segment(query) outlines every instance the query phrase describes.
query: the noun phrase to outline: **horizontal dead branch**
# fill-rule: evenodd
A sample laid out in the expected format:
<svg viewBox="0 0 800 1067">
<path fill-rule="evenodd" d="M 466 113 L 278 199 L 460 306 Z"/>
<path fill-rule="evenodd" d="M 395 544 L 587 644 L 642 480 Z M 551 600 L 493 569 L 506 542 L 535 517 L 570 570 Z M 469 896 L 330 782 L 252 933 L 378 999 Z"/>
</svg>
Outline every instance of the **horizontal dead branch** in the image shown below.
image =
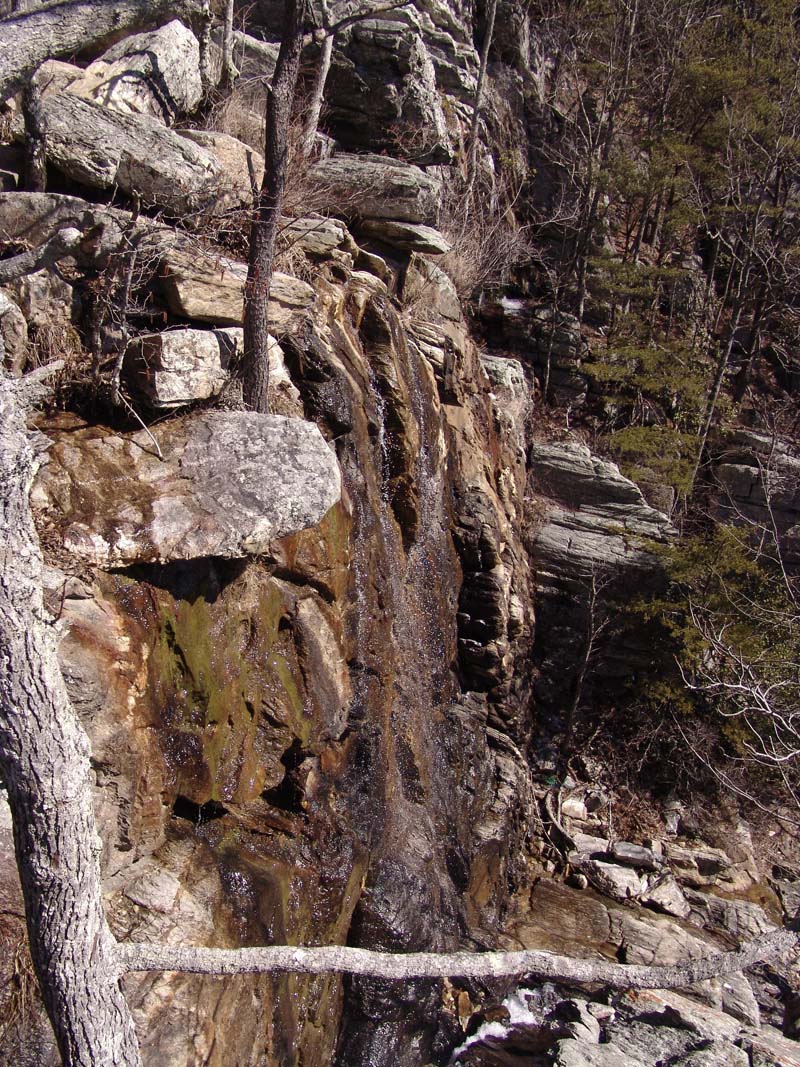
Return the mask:
<svg viewBox="0 0 800 1067">
<path fill-rule="evenodd" d="M 799 937 L 790 931 L 778 931 L 734 951 L 716 954 L 670 966 L 625 965 L 596 960 L 585 960 L 532 950 L 506 952 L 392 953 L 342 946 L 299 947 L 283 946 L 232 949 L 198 948 L 142 943 L 125 943 L 117 946 L 119 971 L 166 971 L 224 975 L 281 971 L 308 974 L 343 973 L 390 980 L 457 978 L 489 979 L 528 975 L 564 982 L 598 984 L 617 989 L 677 988 L 742 970 L 753 964 L 782 954 L 796 947 Z"/>
<path fill-rule="evenodd" d="M 0 285 L 34 273 L 43 268 L 51 266 L 59 260 L 74 253 L 78 248 L 83 237 L 82 232 L 76 228 L 68 227 L 58 231 L 43 245 L 35 249 L 29 250 L 0 261 Z"/>
</svg>

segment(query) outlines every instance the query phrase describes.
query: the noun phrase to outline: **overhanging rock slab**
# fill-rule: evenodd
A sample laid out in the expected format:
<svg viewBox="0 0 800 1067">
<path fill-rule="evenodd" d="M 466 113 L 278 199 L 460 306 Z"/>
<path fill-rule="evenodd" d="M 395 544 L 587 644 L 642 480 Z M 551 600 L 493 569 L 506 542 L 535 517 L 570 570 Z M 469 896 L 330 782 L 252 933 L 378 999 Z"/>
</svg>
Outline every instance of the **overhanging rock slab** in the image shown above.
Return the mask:
<svg viewBox="0 0 800 1067">
<path fill-rule="evenodd" d="M 144 431 L 124 437 L 99 426 L 71 431 L 55 444 L 30 498 L 42 517 L 60 531 L 66 548 L 74 555 L 100 566 L 119 566 L 212 556 L 238 558 L 265 552 L 271 541 L 317 524 L 341 496 L 340 474 L 336 458 L 315 425 L 304 420 L 245 412 L 211 412 L 175 421 L 153 430 L 164 459 L 158 458 L 153 442 Z"/>
</svg>

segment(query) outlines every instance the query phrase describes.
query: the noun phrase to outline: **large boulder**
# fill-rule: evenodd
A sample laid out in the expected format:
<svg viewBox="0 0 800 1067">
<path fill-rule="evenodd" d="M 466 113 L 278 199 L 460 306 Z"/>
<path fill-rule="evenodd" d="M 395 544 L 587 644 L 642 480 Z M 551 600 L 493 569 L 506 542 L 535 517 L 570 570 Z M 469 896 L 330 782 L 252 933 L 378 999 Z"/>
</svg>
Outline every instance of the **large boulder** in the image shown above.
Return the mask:
<svg viewBox="0 0 800 1067">
<path fill-rule="evenodd" d="M 239 558 L 266 552 L 271 541 L 318 524 L 341 495 L 340 473 L 336 459 L 315 424 L 298 419 L 241 412 L 206 412 L 125 437 L 98 426 L 71 431 L 54 446 L 34 488 L 31 500 L 45 522 L 56 527 L 68 552 L 103 567 L 206 557 Z"/>
<path fill-rule="evenodd" d="M 557 584 L 570 587 L 594 573 L 607 575 L 628 568 L 642 569 L 652 566 L 651 545 L 669 538 L 673 531 L 667 516 L 648 505 L 637 485 L 622 475 L 616 465 L 595 455 L 581 443 L 535 443 L 530 450 L 531 471 L 537 491 L 557 504 L 549 506 L 536 539 L 540 584 Z"/>
<path fill-rule="evenodd" d="M 237 326 L 215 330 L 183 328 L 142 335 L 132 340 L 127 346 L 123 366 L 124 376 L 153 409 L 171 409 L 219 395 L 229 379 L 229 368 L 241 358 L 243 349 L 243 330 Z M 298 394 L 287 373 L 281 348 L 275 338 L 269 337 L 269 383 L 271 398 L 270 410 L 286 414 L 299 414 L 302 410 Z"/>
<path fill-rule="evenodd" d="M 99 226 L 115 220 L 120 226 L 130 224 L 131 217 L 129 213 L 91 203 L 78 197 L 55 193 L 2 192 L 0 196 L 0 241 L 23 242 L 30 248 L 44 243 L 58 230 L 65 227 Z M 137 231 L 153 225 L 150 221 L 140 218 Z"/>
<path fill-rule="evenodd" d="M 377 240 L 388 245 L 398 247 L 402 250 L 437 255 L 447 254 L 451 250 L 452 246 L 442 233 L 432 227 L 382 219 L 366 219 L 359 228 L 359 233 Z"/>
<path fill-rule="evenodd" d="M 157 30 L 131 35 L 118 42 L 88 66 L 81 76 L 70 83 L 68 91 L 119 112 L 150 116 L 170 125 L 178 116 L 193 112 L 202 98 L 199 43 L 193 32 L 176 19 Z"/>
<path fill-rule="evenodd" d="M 208 322 L 218 325 L 241 325 L 243 321 L 243 301 L 247 270 L 247 264 L 211 254 L 188 244 L 180 246 L 165 240 L 162 247 L 160 282 L 168 306 L 174 314 L 190 319 Z M 309 308 L 314 301 L 314 291 L 309 284 L 276 271 L 272 279 L 269 310 L 270 327 L 274 332 L 286 329 L 295 314 Z"/>
<path fill-rule="evenodd" d="M 104 190 L 118 187 L 129 195 L 138 194 L 146 204 L 162 208 L 170 214 L 181 215 L 200 210 L 218 212 L 249 203 L 249 191 L 245 197 L 237 183 L 229 181 L 217 157 L 210 151 L 169 129 L 155 119 L 144 115 L 124 114 L 76 96 L 70 91 L 43 96 L 42 111 L 48 161 L 68 177 L 91 188 Z"/>
<path fill-rule="evenodd" d="M 126 348 L 123 368 L 124 374 L 139 394 L 145 397 L 153 408 L 171 408 L 215 396 L 220 392 L 228 378 L 228 368 L 240 344 L 241 328 L 210 330 L 185 328 L 142 335 L 132 340 Z"/>
<path fill-rule="evenodd" d="M 441 195 L 441 186 L 439 181 L 418 167 L 398 160 L 372 155 L 361 156 L 342 153 L 315 163 L 309 170 L 309 182 L 320 192 L 324 192 L 331 211 L 340 216 L 395 220 L 417 224 L 436 225 Z"/>
<path fill-rule="evenodd" d="M 291 219 L 285 217 L 281 222 L 282 236 L 290 248 L 298 247 L 309 257 L 325 259 L 329 258 L 339 249 L 346 252 L 357 254 L 359 250 L 349 232 L 341 222 L 330 218 L 309 216 Z"/>
<path fill-rule="evenodd" d="M 217 162 L 220 172 L 224 174 L 237 199 L 245 206 L 252 200 L 252 178 L 259 189 L 263 178 L 264 160 L 261 154 L 242 141 L 228 134 L 215 131 L 186 129 L 180 131 L 181 135 L 209 152 Z"/>
</svg>

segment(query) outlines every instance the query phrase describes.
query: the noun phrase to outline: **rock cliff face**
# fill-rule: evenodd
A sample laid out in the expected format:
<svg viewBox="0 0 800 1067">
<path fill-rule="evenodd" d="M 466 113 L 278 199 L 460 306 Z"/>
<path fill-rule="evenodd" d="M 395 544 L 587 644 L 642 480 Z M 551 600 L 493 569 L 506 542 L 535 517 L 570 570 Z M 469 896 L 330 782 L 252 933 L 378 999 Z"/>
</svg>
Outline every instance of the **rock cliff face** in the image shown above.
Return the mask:
<svg viewBox="0 0 800 1067">
<path fill-rule="evenodd" d="M 172 127 L 197 105 L 197 41 L 180 22 L 121 42 L 82 70 L 60 64 L 43 102 L 51 176 L 64 193 L 0 193 L 0 241 L 13 251 L 81 219 L 98 242 L 65 272 L 48 269 L 0 292 L 0 322 L 8 366 L 21 371 L 55 321 L 61 346 L 81 329 L 120 233 L 136 252 L 134 289 L 145 310 L 121 361 L 123 381 L 149 428 L 89 417 L 85 405 L 37 418 L 52 446 L 32 495 L 47 560 L 48 603 L 62 630 L 61 662 L 73 702 L 91 738 L 108 912 L 117 937 L 222 946 L 338 942 L 392 951 L 523 945 L 643 962 L 672 962 L 771 929 L 794 905 L 790 878 L 782 900 L 764 885 L 744 826 L 723 846 L 678 822 L 627 842 L 611 826 L 611 797 L 567 778 L 554 794 L 553 754 L 579 687 L 594 583 L 640 583 L 658 574 L 654 549 L 674 535 L 668 517 L 648 505 L 637 486 L 577 439 L 549 433 L 533 414 L 536 386 L 546 372 L 570 405 L 585 395 L 580 327 L 566 315 L 554 320 L 523 299 L 483 308 L 484 345 L 469 330 L 454 284 L 437 261 L 451 246 L 437 227 L 447 172 L 468 130 L 478 65 L 472 6 L 422 1 L 353 27 L 337 46 L 329 91 L 329 127 L 338 151 L 310 167 L 310 186 L 324 189 L 332 219 L 291 219 L 292 255 L 272 288 L 272 416 L 224 410 L 240 339 L 244 266 L 227 250 L 168 219 L 199 210 L 208 219 L 246 203 L 248 145 Z M 465 984 L 292 977 L 218 979 L 162 974 L 126 978 L 146 1065 L 418 1067 L 431 1063 L 510 1064 L 515 1037 L 505 989 Z M 639 1065 L 668 1048 L 672 1064 L 787 1064 L 791 1061 L 744 975 L 725 986 L 689 991 L 696 999 L 606 1004 L 545 989 L 526 1002 L 525 1036 L 535 1063 Z M 752 442 L 736 442 L 716 471 L 731 500 L 757 508 Z M 33 1011 L 4 1034 L 23 1063 L 56 1063 L 42 1017 Z M 0 902 L 12 934 L 19 931 L 19 904 L 5 828 L 1 831 Z M 628 633 L 607 654 L 593 684 L 610 685 L 637 661 L 636 639 Z M 490 126 L 507 105 L 520 43 L 504 34 Z M 762 974 L 756 990 L 772 1025 L 780 974 Z M 139 196 L 144 213 L 91 200 L 110 188 Z M 787 488 L 781 529 L 797 541 L 797 498 Z M 273 49 L 239 35 L 243 69 Z M 162 64 L 172 72 L 167 95 L 152 70 Z M 484 1042 L 493 1009 L 503 1032 Z M 243 75 L 240 104 L 254 100 Z M 777 457 L 788 479 L 796 460 Z"/>
</svg>

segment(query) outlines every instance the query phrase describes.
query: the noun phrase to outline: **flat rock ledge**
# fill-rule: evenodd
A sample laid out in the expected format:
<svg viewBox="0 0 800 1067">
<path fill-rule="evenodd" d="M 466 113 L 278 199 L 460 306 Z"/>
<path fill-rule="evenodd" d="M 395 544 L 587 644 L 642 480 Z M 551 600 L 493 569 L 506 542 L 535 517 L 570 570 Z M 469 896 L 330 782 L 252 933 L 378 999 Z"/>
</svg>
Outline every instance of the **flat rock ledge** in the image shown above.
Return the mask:
<svg viewBox="0 0 800 1067">
<path fill-rule="evenodd" d="M 159 458 L 152 440 L 145 431 L 123 437 L 98 427 L 77 429 L 63 435 L 53 447 L 35 485 L 30 499 L 45 521 L 60 530 L 67 551 L 98 566 L 120 566 L 212 556 L 234 558 L 263 553 L 274 540 L 317 524 L 342 495 L 337 461 L 315 424 L 299 419 L 245 412 L 210 412 L 175 421 L 152 430 L 164 458 Z"/>
</svg>

